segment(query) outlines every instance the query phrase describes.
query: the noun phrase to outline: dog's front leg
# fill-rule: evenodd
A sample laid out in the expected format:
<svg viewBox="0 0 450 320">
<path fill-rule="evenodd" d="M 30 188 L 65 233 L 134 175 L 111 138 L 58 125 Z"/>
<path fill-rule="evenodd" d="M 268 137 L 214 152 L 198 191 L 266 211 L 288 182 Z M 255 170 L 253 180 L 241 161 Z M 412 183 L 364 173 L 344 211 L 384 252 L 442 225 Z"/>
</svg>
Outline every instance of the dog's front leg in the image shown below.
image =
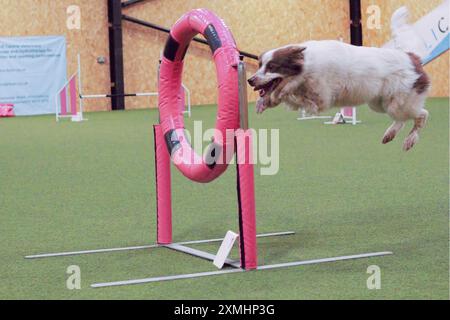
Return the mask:
<svg viewBox="0 0 450 320">
<path fill-rule="evenodd" d="M 303 103 L 304 108 L 308 114 L 314 116 L 318 116 L 320 112 L 319 113 L 319 108 L 317 105 L 317 104 L 310 100 L 306 100 L 305 98 L 304 105 Z"/>
<path fill-rule="evenodd" d="M 320 112 L 318 105 L 312 100 L 305 98 L 305 97 L 292 94 L 290 94 L 290 95 L 286 97 L 286 102 L 290 109 L 296 111 L 299 109 L 303 109 L 307 113 L 310 115 L 318 115 Z"/>
<path fill-rule="evenodd" d="M 258 114 L 259 114 L 263 113 L 266 109 L 271 108 L 273 108 L 277 106 L 282 102 L 280 97 L 276 92 L 272 92 L 271 94 L 264 97 L 261 97 L 257 100 L 256 105 L 256 110 Z"/>
<path fill-rule="evenodd" d="M 265 103 L 265 99 L 263 98 L 258 98 L 258 100 L 256 102 L 256 110 L 257 114 L 261 114 L 262 113 L 268 108 L 266 104 Z"/>
</svg>

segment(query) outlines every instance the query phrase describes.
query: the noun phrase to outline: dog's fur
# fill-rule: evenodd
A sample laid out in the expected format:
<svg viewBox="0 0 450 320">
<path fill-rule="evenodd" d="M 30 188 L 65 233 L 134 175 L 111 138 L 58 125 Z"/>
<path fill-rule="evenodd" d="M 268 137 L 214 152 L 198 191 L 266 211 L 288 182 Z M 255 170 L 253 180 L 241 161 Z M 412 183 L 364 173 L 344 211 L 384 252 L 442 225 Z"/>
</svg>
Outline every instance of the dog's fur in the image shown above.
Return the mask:
<svg viewBox="0 0 450 320">
<path fill-rule="evenodd" d="M 383 144 L 392 141 L 408 120 L 414 120 L 414 126 L 404 142 L 403 149 L 408 152 L 417 142 L 419 130 L 424 127 L 429 113 L 423 108 L 430 86 L 430 81 L 421 64 L 421 58 L 414 53 L 401 50 L 353 46 L 337 41 L 309 41 L 296 45 L 290 45 L 269 51 L 261 55 L 259 69 L 254 76 L 249 79 L 249 84 L 261 92 L 257 104 L 257 112 L 261 113 L 268 108 L 272 108 L 284 102 L 291 110 L 305 109 L 309 114 L 318 114 L 332 107 L 367 104 L 374 111 L 387 114 L 395 121 L 387 130 L 382 140 Z M 407 26 L 397 23 L 393 25 L 393 35 L 398 34 L 399 24 L 404 30 Z"/>
</svg>

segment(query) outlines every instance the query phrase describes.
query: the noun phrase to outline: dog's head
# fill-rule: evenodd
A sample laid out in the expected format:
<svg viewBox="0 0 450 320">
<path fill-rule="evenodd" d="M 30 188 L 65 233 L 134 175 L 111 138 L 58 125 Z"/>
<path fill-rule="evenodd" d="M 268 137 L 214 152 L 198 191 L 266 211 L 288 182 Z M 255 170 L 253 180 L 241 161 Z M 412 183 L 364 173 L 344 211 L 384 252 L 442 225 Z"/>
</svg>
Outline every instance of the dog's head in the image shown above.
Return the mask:
<svg viewBox="0 0 450 320">
<path fill-rule="evenodd" d="M 306 48 L 301 46 L 291 45 L 266 52 L 259 57 L 259 69 L 248 81 L 250 86 L 254 87 L 254 91 L 259 91 L 260 97 L 264 100 L 266 104 L 270 104 L 270 96 L 275 90 L 279 89 L 287 83 L 286 79 L 300 75 L 302 73 L 304 61 L 304 56 L 303 52 Z"/>
</svg>

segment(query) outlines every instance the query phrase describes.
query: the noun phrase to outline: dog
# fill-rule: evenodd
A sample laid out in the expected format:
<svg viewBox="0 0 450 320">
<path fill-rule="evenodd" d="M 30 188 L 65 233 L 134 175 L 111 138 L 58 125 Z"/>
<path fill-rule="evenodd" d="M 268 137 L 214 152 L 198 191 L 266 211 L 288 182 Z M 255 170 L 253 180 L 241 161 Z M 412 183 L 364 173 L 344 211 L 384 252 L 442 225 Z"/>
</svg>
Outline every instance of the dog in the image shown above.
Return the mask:
<svg viewBox="0 0 450 320">
<path fill-rule="evenodd" d="M 355 46 L 331 40 L 309 41 L 299 44 L 286 46 L 263 53 L 259 58 L 259 70 L 247 81 L 260 96 L 256 103 L 257 114 L 283 103 L 291 110 L 303 109 L 310 114 L 316 115 L 333 107 L 368 104 L 373 111 L 388 114 L 394 121 L 383 136 L 382 143 L 387 144 L 393 140 L 408 120 L 414 120 L 414 126 L 402 145 L 407 152 L 419 141 L 419 132 L 425 125 L 429 114 L 425 107 L 425 102 L 431 86 L 430 79 L 422 67 L 421 57 L 413 52 L 408 52 L 400 48 L 393 49 Z M 392 32 L 394 39 L 401 33 L 411 27 L 405 20 L 404 10 L 393 15 Z"/>
</svg>

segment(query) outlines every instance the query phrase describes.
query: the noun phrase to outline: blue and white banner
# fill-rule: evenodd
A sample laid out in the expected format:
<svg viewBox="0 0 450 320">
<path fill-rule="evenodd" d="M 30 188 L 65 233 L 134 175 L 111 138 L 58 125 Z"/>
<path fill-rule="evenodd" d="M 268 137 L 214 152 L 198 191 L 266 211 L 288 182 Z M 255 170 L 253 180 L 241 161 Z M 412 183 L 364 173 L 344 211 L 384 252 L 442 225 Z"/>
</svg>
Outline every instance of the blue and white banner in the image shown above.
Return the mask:
<svg viewBox="0 0 450 320">
<path fill-rule="evenodd" d="M 423 40 L 425 48 L 426 47 L 428 54 L 422 62 L 425 64 L 433 60 L 449 49 L 450 38 L 449 37 L 449 7 L 450 1 L 446 0 L 443 3 L 428 14 L 419 20 L 414 24 L 414 28 L 419 35 Z"/>
<path fill-rule="evenodd" d="M 421 56 L 423 64 L 426 64 L 435 59 L 449 49 L 450 45 L 449 28 L 449 22 L 450 0 L 444 0 L 440 5 L 414 23 L 410 32 L 405 31 L 399 34 L 398 35 L 399 39 L 397 39 L 400 44 L 407 44 L 408 49 Z M 394 13 L 393 20 L 397 13 L 401 16 L 403 12 L 407 16 L 408 12 L 404 6 Z M 392 40 L 383 47 L 392 48 L 399 45 Z"/>
<path fill-rule="evenodd" d="M 67 79 L 66 42 L 65 37 L 61 36 L 45 36 L 41 37 L 0 37 L 0 103 L 7 103 L 14 104 L 14 110 L 16 115 L 34 115 L 55 113 L 55 97 L 59 89 L 63 87 Z"/>
</svg>

